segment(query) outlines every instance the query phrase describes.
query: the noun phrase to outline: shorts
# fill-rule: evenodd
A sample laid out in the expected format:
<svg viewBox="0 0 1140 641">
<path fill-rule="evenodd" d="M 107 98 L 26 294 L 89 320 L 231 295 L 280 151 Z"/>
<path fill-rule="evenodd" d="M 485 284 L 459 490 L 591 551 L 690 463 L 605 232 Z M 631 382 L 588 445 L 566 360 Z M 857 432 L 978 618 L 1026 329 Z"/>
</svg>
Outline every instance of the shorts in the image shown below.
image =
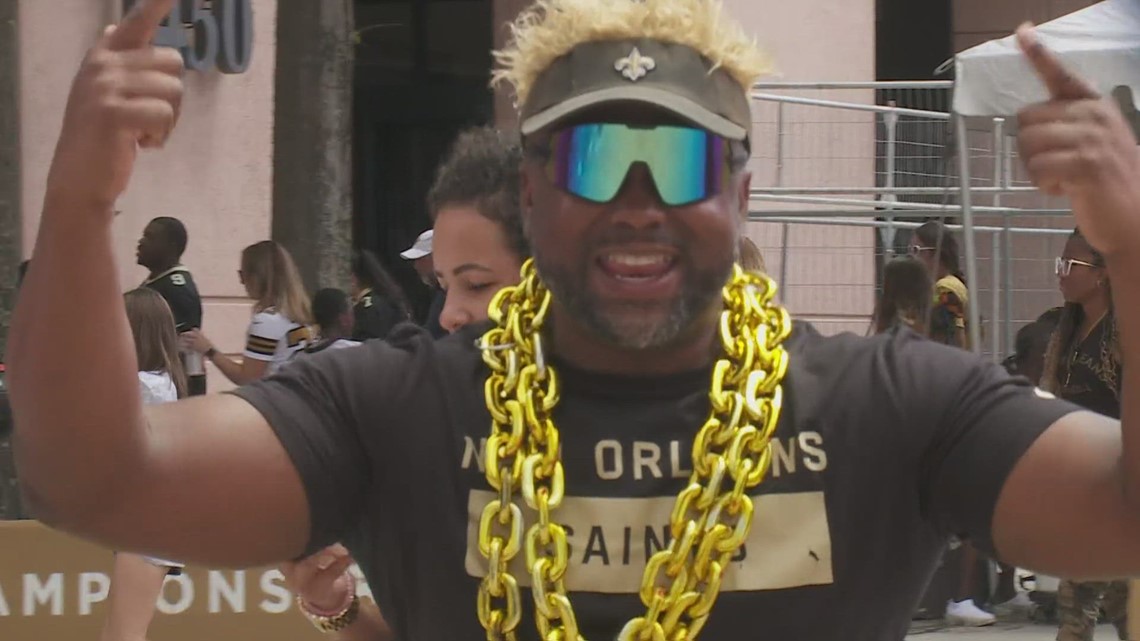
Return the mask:
<svg viewBox="0 0 1140 641">
<path fill-rule="evenodd" d="M 183 564 L 165 560 L 152 557 L 147 557 L 143 556 L 144 560 L 156 566 L 166 568 L 168 576 L 180 576 L 182 573 L 185 566 Z"/>
</svg>

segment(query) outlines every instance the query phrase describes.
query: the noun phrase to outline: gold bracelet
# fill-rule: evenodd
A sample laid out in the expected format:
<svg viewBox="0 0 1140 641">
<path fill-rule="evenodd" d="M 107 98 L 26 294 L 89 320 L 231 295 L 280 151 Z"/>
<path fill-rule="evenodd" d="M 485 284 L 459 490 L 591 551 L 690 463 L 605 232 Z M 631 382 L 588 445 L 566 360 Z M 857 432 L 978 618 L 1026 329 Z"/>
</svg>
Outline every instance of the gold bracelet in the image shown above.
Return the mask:
<svg viewBox="0 0 1140 641">
<path fill-rule="evenodd" d="M 298 607 L 303 615 L 320 631 L 326 633 L 334 633 L 342 630 L 355 622 L 358 617 L 360 609 L 359 595 L 353 594 L 349 605 L 338 614 L 331 616 L 318 615 L 309 610 L 300 596 L 296 597 Z"/>
</svg>

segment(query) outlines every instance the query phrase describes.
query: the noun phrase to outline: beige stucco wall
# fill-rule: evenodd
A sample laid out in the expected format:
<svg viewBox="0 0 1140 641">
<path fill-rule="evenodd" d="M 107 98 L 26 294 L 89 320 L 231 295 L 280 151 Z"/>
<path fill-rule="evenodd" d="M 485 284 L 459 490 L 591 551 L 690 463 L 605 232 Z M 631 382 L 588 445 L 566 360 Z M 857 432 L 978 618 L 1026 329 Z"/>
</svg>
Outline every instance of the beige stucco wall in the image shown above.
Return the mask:
<svg viewBox="0 0 1140 641">
<path fill-rule="evenodd" d="M 812 321 L 823 332 L 864 331 L 873 306 L 875 276 L 873 259 L 874 237 L 869 229 L 792 225 L 788 234 L 786 271 L 781 263 L 782 225 L 750 223 L 749 232 L 763 252 L 769 272 L 775 276 L 786 274 L 781 296 L 798 318 Z M 765 80 L 818 82 L 823 81 L 871 81 L 875 79 L 875 0 L 800 0 L 796 2 L 759 3 L 752 0 L 726 0 L 727 9 L 752 32 L 771 57 L 778 74 Z M 869 114 L 789 105 L 784 112 L 783 167 L 778 181 L 776 167 L 777 128 L 775 103 L 753 102 L 753 188 L 782 185 L 787 186 L 861 186 L 874 184 L 873 119 Z M 794 95 L 863 103 L 874 100 L 870 91 L 812 92 L 788 92 Z M 754 205 L 756 209 L 797 209 L 794 205 L 766 203 Z"/>
<path fill-rule="evenodd" d="M 245 75 L 187 72 L 181 124 L 164 151 L 143 154 L 129 190 L 120 201 L 114 236 L 123 288 L 137 286 L 147 274 L 135 264 L 134 247 L 145 223 L 154 216 L 169 215 L 183 220 L 191 240 L 184 261 L 191 269 L 205 299 L 204 329 L 224 351 L 239 351 L 250 308 L 236 274 L 240 250 L 246 245 L 269 237 L 271 212 L 276 0 L 254 0 L 254 59 Z M 114 16 L 119 0 L 20 0 L 22 149 L 24 234 L 26 253 L 33 248 L 50 160 L 58 132 L 71 80 L 87 48 Z M 223 376 L 213 371 L 210 389 L 221 389 Z"/>
</svg>

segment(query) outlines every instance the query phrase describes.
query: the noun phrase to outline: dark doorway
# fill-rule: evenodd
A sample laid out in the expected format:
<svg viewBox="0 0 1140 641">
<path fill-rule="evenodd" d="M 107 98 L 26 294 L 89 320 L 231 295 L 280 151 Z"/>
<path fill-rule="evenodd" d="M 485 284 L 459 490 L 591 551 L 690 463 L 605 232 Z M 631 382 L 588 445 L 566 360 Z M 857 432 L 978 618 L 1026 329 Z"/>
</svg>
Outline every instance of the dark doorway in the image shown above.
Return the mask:
<svg viewBox="0 0 1140 641">
<path fill-rule="evenodd" d="M 879 81 L 911 81 L 950 80 L 950 75 L 936 75 L 936 70 L 953 55 L 952 0 L 876 0 L 876 76 Z M 933 187 L 946 189 L 946 193 L 924 196 L 901 196 L 897 200 L 932 204 L 947 204 L 951 186 L 947 181 L 950 159 L 941 152 L 949 148 L 950 132 L 947 121 L 911 116 L 898 116 L 895 128 L 895 157 L 892 184 L 898 187 Z M 903 90 L 880 90 L 876 98 L 879 104 L 926 111 L 949 111 L 951 91 L 927 89 Z M 888 247 L 882 234 L 876 234 L 876 273 L 882 274 L 883 260 L 905 251 L 911 233 L 905 232 L 896 235 Z M 878 186 L 887 186 L 886 144 L 887 136 L 885 119 L 879 118 L 876 153 Z M 926 217 L 898 217 L 897 221 L 922 222 Z"/>
<path fill-rule="evenodd" d="M 933 80 L 935 71 L 941 64 L 953 55 L 952 0 L 877 0 L 876 11 L 876 56 L 877 76 L 878 80 Z"/>
<path fill-rule="evenodd" d="M 354 120 L 354 237 L 356 246 L 372 250 L 393 271 L 421 314 L 430 297 L 409 264 L 398 256 L 430 225 L 424 201 L 438 162 L 460 129 L 493 121 L 493 94 L 488 85 L 491 66 L 493 11 L 491 0 L 356 0 L 356 21 L 358 36 Z"/>
</svg>

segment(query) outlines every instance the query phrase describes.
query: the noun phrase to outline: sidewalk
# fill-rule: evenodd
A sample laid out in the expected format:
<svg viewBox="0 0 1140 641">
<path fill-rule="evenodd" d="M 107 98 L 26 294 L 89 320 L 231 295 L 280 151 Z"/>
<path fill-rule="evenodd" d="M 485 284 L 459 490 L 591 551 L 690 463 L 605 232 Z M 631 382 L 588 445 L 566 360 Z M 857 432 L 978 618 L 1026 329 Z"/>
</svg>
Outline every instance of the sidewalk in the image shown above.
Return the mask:
<svg viewBox="0 0 1140 641">
<path fill-rule="evenodd" d="M 1054 641 L 1056 633 L 1056 626 L 1025 623 L 1002 623 L 984 628 L 946 628 L 932 622 L 930 623 L 916 623 L 906 641 Z M 1116 641 L 1117 637 L 1115 630 L 1112 626 L 1099 626 L 1094 639 L 1101 641 Z"/>
</svg>

